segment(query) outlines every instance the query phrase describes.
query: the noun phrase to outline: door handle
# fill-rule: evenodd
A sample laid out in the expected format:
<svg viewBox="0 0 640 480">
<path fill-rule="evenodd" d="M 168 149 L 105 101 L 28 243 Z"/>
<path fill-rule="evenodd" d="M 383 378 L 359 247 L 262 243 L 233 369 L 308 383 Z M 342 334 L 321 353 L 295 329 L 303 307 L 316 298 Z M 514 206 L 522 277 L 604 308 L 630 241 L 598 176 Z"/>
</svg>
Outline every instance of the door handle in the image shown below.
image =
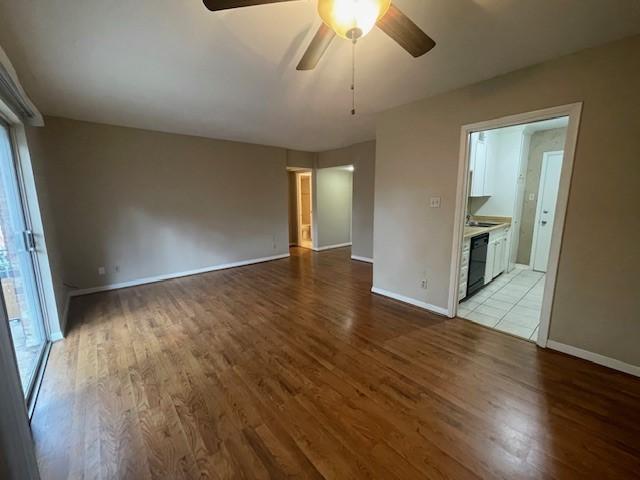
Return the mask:
<svg viewBox="0 0 640 480">
<path fill-rule="evenodd" d="M 27 251 L 31 252 L 35 252 L 36 250 L 35 236 L 31 230 L 26 230 L 23 232 L 24 236 L 25 247 Z"/>
</svg>

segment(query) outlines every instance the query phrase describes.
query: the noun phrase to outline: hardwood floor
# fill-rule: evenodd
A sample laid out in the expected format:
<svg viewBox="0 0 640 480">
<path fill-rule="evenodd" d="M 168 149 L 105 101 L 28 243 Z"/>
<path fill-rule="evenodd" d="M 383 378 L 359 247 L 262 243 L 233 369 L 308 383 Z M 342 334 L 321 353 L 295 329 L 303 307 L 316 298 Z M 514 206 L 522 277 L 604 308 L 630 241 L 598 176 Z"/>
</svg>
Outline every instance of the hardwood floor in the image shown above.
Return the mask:
<svg viewBox="0 0 640 480">
<path fill-rule="evenodd" d="M 53 347 L 32 424 L 43 479 L 73 478 L 158 479 L 199 478 L 370 478 L 374 479 L 561 478 L 637 478 L 640 471 L 640 380 L 560 353 L 538 349 L 534 344 L 458 319 L 448 320 L 370 293 L 372 265 L 350 260 L 348 248 L 320 253 L 292 248 L 292 258 L 73 299 L 71 310 L 71 329 L 67 338 Z"/>
</svg>

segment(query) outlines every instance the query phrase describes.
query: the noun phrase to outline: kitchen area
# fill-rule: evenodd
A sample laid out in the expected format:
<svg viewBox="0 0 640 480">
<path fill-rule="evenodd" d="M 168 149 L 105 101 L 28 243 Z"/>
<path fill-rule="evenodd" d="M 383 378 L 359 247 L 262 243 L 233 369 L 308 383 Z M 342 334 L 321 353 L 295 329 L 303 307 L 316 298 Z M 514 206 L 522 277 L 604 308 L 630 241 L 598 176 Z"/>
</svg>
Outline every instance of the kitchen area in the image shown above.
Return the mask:
<svg viewBox="0 0 640 480">
<path fill-rule="evenodd" d="M 536 341 L 542 308 L 546 268 L 549 254 L 549 246 L 559 179 L 559 168 L 555 167 L 562 164 L 562 151 L 566 134 L 566 120 L 562 118 L 474 133 L 470 137 L 468 196 L 463 238 L 461 248 L 461 263 L 458 288 L 458 317 L 531 341 Z"/>
</svg>

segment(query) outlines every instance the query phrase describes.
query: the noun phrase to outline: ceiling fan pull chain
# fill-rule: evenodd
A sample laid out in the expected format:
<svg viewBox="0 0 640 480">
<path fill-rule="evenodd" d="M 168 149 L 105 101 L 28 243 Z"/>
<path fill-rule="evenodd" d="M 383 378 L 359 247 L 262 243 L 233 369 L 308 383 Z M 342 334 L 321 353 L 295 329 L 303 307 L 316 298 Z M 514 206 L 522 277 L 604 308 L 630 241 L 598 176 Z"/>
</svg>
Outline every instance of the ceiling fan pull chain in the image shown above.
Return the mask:
<svg viewBox="0 0 640 480">
<path fill-rule="evenodd" d="M 351 114 L 354 115 L 356 114 L 355 101 L 355 56 L 357 39 L 353 37 L 352 44 L 352 82 L 351 86 L 352 96 L 352 107 Z"/>
</svg>

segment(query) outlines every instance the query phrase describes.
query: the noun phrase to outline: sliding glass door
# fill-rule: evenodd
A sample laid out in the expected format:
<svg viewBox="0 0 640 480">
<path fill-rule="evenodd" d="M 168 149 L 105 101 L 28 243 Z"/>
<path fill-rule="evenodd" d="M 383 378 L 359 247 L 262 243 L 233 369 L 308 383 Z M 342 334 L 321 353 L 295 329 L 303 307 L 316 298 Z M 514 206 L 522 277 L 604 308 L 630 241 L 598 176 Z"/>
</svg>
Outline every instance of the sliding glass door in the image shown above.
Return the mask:
<svg viewBox="0 0 640 480">
<path fill-rule="evenodd" d="M 47 341 L 34 266 L 35 245 L 33 236 L 29 230 L 20 185 L 20 178 L 12 147 L 10 131 L 7 125 L 0 118 L 0 272 L 1 288 L 23 389 L 25 397 L 29 397 L 33 387 Z"/>
</svg>

